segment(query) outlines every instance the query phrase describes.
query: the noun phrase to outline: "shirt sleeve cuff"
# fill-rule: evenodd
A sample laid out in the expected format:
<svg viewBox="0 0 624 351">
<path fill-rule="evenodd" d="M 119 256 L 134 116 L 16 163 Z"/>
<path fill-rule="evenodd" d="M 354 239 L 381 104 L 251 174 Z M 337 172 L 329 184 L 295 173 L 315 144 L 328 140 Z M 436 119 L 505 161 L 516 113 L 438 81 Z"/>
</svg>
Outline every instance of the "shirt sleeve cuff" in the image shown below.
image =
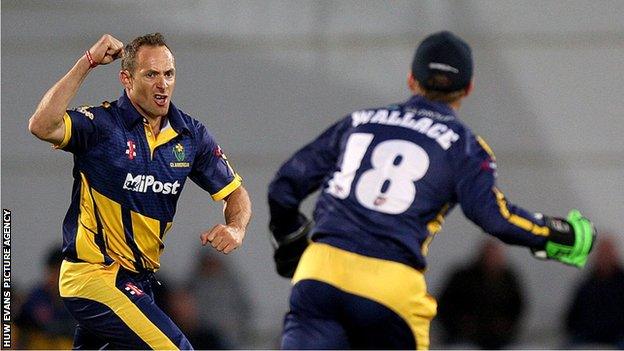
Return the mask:
<svg viewBox="0 0 624 351">
<path fill-rule="evenodd" d="M 58 149 L 63 149 L 69 142 L 71 137 L 72 123 L 70 116 L 66 112 L 63 117 L 65 129 L 64 133 L 64 137 L 61 143 L 53 145 L 53 148 Z"/>
<path fill-rule="evenodd" d="M 231 182 L 216 193 L 211 195 L 211 196 L 214 201 L 218 201 L 221 200 L 227 196 L 239 187 L 242 183 L 242 178 L 237 174 L 236 173 L 234 178 Z"/>
</svg>

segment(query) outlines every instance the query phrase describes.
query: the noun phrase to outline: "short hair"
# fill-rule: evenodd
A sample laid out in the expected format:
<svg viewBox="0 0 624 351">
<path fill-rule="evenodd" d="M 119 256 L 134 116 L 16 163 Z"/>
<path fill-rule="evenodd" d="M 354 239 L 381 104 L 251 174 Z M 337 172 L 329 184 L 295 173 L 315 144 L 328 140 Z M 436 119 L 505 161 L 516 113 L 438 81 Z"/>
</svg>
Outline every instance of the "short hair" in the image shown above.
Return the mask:
<svg viewBox="0 0 624 351">
<path fill-rule="evenodd" d="M 422 95 L 426 98 L 431 101 L 439 102 L 448 104 L 453 103 L 458 100 L 465 96 L 468 87 L 463 88 L 458 90 L 448 92 L 426 88 L 418 81 Z M 437 81 L 435 76 L 430 78 L 428 85 L 431 86 L 436 86 Z"/>
<path fill-rule="evenodd" d="M 136 59 L 137 53 L 142 46 L 164 46 L 171 51 L 171 50 L 166 43 L 164 36 L 160 33 L 150 33 L 136 38 L 126 45 L 124 49 L 124 53 L 123 57 L 121 61 L 121 66 L 122 70 L 126 70 L 130 72 L 134 71 L 136 67 Z"/>
</svg>

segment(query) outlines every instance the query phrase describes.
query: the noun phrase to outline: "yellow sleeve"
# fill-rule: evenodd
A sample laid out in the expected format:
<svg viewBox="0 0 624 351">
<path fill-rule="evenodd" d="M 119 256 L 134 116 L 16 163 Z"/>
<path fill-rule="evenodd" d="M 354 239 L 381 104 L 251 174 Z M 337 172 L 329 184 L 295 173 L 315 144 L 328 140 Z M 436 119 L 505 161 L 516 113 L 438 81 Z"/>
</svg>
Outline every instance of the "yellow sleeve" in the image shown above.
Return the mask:
<svg viewBox="0 0 624 351">
<path fill-rule="evenodd" d="M 211 196 L 214 201 L 218 201 L 221 200 L 230 194 L 239 187 L 242 183 L 242 178 L 237 174 L 236 173 L 234 178 L 231 182 L 216 193 L 211 195 Z"/>
<path fill-rule="evenodd" d="M 67 112 L 66 112 L 63 117 L 65 129 L 64 133 L 64 137 L 61 143 L 57 145 L 53 145 L 53 148 L 58 149 L 63 149 L 69 142 L 71 138 L 72 122 L 70 117 Z"/>
</svg>

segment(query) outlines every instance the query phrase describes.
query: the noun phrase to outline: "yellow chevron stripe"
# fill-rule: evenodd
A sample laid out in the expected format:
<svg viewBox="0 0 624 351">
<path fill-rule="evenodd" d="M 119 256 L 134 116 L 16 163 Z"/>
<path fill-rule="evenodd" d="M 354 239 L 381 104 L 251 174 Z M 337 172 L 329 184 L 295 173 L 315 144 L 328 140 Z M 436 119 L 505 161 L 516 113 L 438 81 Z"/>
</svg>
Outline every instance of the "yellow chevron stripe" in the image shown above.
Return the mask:
<svg viewBox="0 0 624 351">
<path fill-rule="evenodd" d="M 485 141 L 482 137 L 478 136 L 475 138 L 482 147 L 495 162 L 495 158 L 496 159 L 492 149 L 490 147 Z"/>
<path fill-rule="evenodd" d="M 515 214 L 511 214 L 507 206 L 507 202 L 503 193 L 494 186 L 493 190 L 496 196 L 496 199 L 501 215 L 506 219 L 512 224 L 523 229 L 524 230 L 530 232 L 535 235 L 542 236 L 546 236 L 550 235 L 549 227 L 543 226 L 539 226 L 527 219 L 522 217 Z"/>
<path fill-rule="evenodd" d="M 111 258 L 123 265 L 127 270 L 136 271 L 133 263 L 134 257 L 133 253 L 126 241 L 121 211 L 121 205 L 96 191 L 95 189 L 92 189 L 92 193 L 101 216 L 104 234 L 107 240 L 107 252 Z"/>
<path fill-rule="evenodd" d="M 450 203 L 446 203 L 441 209 L 435 217 L 435 218 L 427 223 L 427 229 L 429 234 L 421 246 L 421 252 L 423 256 L 427 256 L 428 254 L 429 247 L 435 236 L 442 228 L 445 218 L 445 216 L 448 211 L 450 207 Z"/>
<path fill-rule="evenodd" d="M 97 263 L 104 263 L 104 257 L 95 241 L 95 233 L 97 233 L 97 223 L 95 219 L 95 212 L 92 199 L 89 191 L 90 187 L 85 175 L 80 173 L 81 177 L 80 200 L 80 212 L 78 218 L 76 238 L 75 237 L 76 252 L 78 259 L 88 262 Z"/>
<path fill-rule="evenodd" d="M 292 281 L 293 285 L 304 279 L 311 279 L 327 283 L 343 291 L 372 300 L 389 308 L 402 318 L 412 330 L 418 349 L 427 349 L 429 345 L 429 330 L 430 322 L 436 313 L 437 304 L 434 298 L 427 293 L 424 275 L 416 269 L 400 263 L 360 255 L 320 243 L 311 243 L 303 254 Z"/>
<path fill-rule="evenodd" d="M 135 243 L 143 255 L 145 268 L 156 270 L 160 267 L 159 259 L 160 255 L 160 248 L 163 243 L 159 237 L 160 231 L 160 221 L 143 215 L 133 211 L 131 211 L 131 216 Z"/>
<path fill-rule="evenodd" d="M 109 266 L 87 263 L 74 263 L 63 261 L 61 268 L 59 288 L 61 297 L 73 297 L 84 298 L 104 304 L 109 308 L 133 331 L 154 350 L 177 350 L 179 349 L 125 294 L 118 289 L 115 283 L 120 266 L 117 261 Z"/>
</svg>

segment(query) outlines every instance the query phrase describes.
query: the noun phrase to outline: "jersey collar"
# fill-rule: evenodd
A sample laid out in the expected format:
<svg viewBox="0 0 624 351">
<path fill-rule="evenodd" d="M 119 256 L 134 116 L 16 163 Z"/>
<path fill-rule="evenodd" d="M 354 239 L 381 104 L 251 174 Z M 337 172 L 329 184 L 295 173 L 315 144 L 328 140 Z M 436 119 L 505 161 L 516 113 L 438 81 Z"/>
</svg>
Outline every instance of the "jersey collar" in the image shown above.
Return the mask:
<svg viewBox="0 0 624 351">
<path fill-rule="evenodd" d="M 138 123 L 143 121 L 143 118 L 131 102 L 125 91 L 124 91 L 122 95 L 118 100 L 118 106 L 122 113 L 122 118 L 126 128 L 131 129 Z M 188 135 L 193 136 L 182 116 L 182 112 L 171 102 L 167 116 L 169 122 L 172 128 L 179 134 L 183 133 Z"/>
<path fill-rule="evenodd" d="M 407 106 L 414 106 L 418 105 L 423 106 L 427 106 L 436 111 L 443 114 L 452 116 L 457 117 L 456 111 L 447 104 L 439 102 L 431 101 L 427 99 L 420 95 L 414 95 L 404 104 Z"/>
</svg>

